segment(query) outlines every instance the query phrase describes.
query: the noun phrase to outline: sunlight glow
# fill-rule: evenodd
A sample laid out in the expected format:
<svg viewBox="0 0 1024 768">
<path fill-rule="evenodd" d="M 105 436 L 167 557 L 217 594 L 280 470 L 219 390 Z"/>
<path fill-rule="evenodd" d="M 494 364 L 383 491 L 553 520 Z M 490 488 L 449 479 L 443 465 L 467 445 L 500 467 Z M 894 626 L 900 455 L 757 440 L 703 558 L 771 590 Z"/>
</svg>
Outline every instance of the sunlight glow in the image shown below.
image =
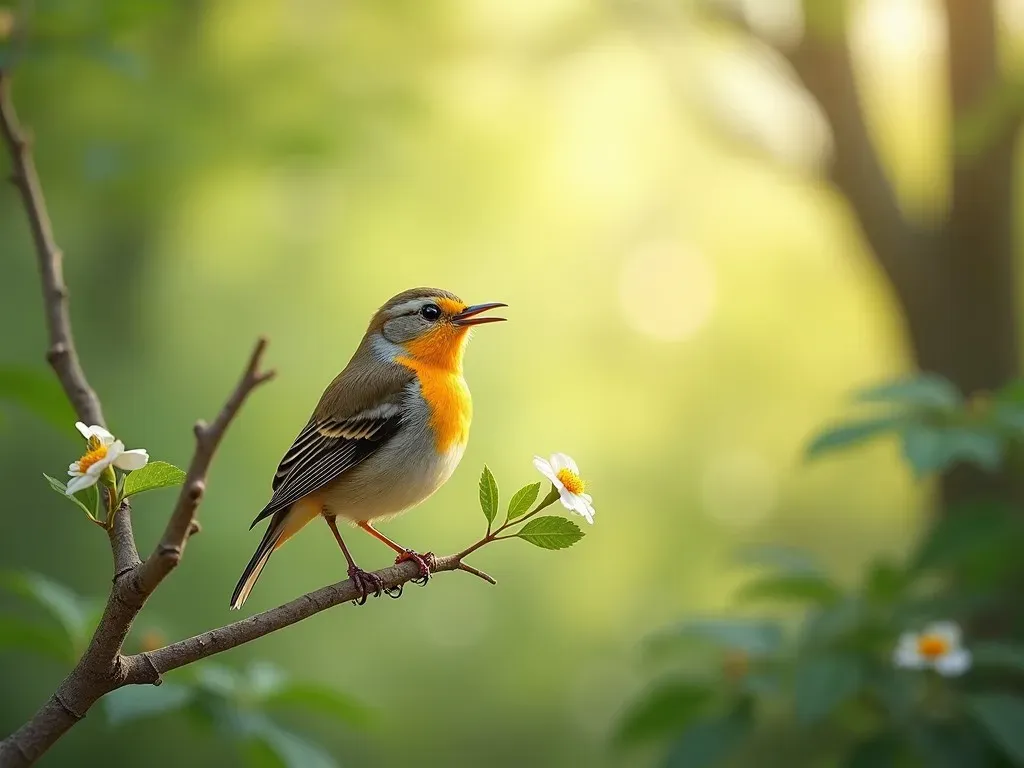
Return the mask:
<svg viewBox="0 0 1024 768">
<path fill-rule="evenodd" d="M 785 165 L 811 169 L 816 168 L 830 151 L 830 132 L 819 108 L 795 82 L 777 55 L 762 50 L 743 48 L 733 48 L 712 55 L 706 64 L 698 96 L 717 121 L 737 140 L 757 148 Z"/>
<path fill-rule="evenodd" d="M 711 317 L 715 306 L 716 292 L 715 274 L 707 261 L 698 253 L 671 240 L 662 240 L 644 244 L 628 257 L 622 267 L 620 278 L 620 304 L 626 322 L 637 332 L 665 341 L 680 341 L 690 338 L 705 326 Z"/>
<path fill-rule="evenodd" d="M 1011 33 L 1016 34 L 1024 33 L 1024 0 L 999 0 L 998 5 L 999 17 Z"/>
<path fill-rule="evenodd" d="M 899 65 L 916 61 L 921 55 L 937 53 L 945 44 L 945 18 L 936 0 L 864 0 L 853 16 L 851 30 L 851 42 L 861 55 L 877 59 L 880 64 Z"/>
</svg>

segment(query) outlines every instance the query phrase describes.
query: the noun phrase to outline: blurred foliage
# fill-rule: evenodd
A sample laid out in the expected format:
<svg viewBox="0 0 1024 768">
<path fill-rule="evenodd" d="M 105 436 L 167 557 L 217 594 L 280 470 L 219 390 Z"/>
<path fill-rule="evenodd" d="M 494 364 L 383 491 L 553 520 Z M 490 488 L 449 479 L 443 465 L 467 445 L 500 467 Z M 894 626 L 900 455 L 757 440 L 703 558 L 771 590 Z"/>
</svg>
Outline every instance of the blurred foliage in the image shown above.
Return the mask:
<svg viewBox="0 0 1024 768">
<path fill-rule="evenodd" d="M 898 638 L 934 622 L 951 620 L 966 628 L 986 627 L 1000 608 L 1004 588 L 1024 580 L 1024 523 L 1015 507 L 980 502 L 956 508 L 934 525 L 905 559 L 879 556 L 869 562 L 855 587 L 846 589 L 808 551 L 787 547 L 760 547 L 740 553 L 741 564 L 758 572 L 736 591 L 738 606 L 765 603 L 797 609 L 785 619 L 749 618 L 687 619 L 652 636 L 647 643 L 647 655 L 661 672 L 624 717 L 616 737 L 621 747 L 669 741 L 665 765 L 674 768 L 706 768 L 738 760 L 761 766 L 838 765 L 859 768 L 874 766 L 979 766 L 1024 765 L 1024 629 L 1016 616 L 1001 615 L 997 627 L 984 630 L 988 639 L 967 638 L 974 665 L 963 679 L 944 678 L 933 671 L 902 669 L 893 660 Z M 888 432 L 902 440 L 905 459 L 920 476 L 939 472 L 959 462 L 971 462 L 991 472 L 1001 466 L 1006 454 L 1024 444 L 1019 383 L 989 397 L 965 403 L 955 388 L 941 378 L 926 376 L 882 384 L 857 393 L 855 400 L 889 407 L 886 416 L 843 423 L 821 433 L 808 447 L 809 457 L 851 447 Z M 792 740 L 787 750 L 772 749 L 780 733 Z"/>
<path fill-rule="evenodd" d="M 317 683 L 291 680 L 280 668 L 264 663 L 254 663 L 241 672 L 211 662 L 201 662 L 172 675 L 159 686 L 130 686 L 113 692 L 102 700 L 109 725 L 117 727 L 145 718 L 183 716 L 194 727 L 224 739 L 236 747 L 249 766 L 277 765 L 286 768 L 328 768 L 342 764 L 319 746 L 275 721 L 274 714 L 293 709 L 304 715 L 318 716 L 350 727 L 365 728 L 373 723 L 372 715 L 365 707 L 337 691 Z"/>
<path fill-rule="evenodd" d="M 497 590 L 467 578 L 409 594 L 399 603 L 321 617 L 235 653 L 229 661 L 244 669 L 254 653 L 380 707 L 442 688 L 451 695 L 365 732 L 304 723 L 316 742 L 355 765 L 401 766 L 416 758 L 448 765 L 633 766 L 637 756 L 606 749 L 624 697 L 639 684 L 629 661 L 639 635 L 676 617 L 723 610 L 737 584 L 721 555 L 741 544 L 780 540 L 812 550 L 842 591 L 878 552 L 902 552 L 922 520 L 927 484 L 914 482 L 882 444 L 804 472 L 795 467 L 808 433 L 824 420 L 849 382 L 888 377 L 908 366 L 892 301 L 843 205 L 814 175 L 830 144 L 819 113 L 766 49 L 686 13 L 705 0 L 664 3 L 592 3 L 581 0 L 336 3 L 317 0 L 225 0 L 216 4 L 159 0 L 0 0 L 0 9 L 34 18 L 15 38 L 0 19 L 0 57 L 18 62 L 14 96 L 34 144 L 65 264 L 79 349 L 116 429 L 187 462 L 194 418 L 213 415 L 255 334 L 268 333 L 279 381 L 252 402 L 218 457 L 203 512 L 203 534 L 149 608 L 186 633 L 224 622 L 227 596 L 255 543 L 245 527 L 264 502 L 276 461 L 359 339 L 371 310 L 400 289 L 431 283 L 476 300 L 508 301 L 514 322 L 474 341 L 466 366 L 478 413 L 466 461 L 508 477 L 527 468 L 532 454 L 565 447 L 586 464 L 605 514 L 586 544 L 560 559 L 522 547 L 489 548 L 479 564 L 503 576 Z M 948 134 L 966 151 L 992 140 L 1020 98 L 1011 87 L 981 100 L 959 125 L 949 125 L 939 3 L 874 0 L 844 4 L 806 0 L 809 26 L 822 35 L 848 24 L 862 105 L 901 204 L 911 217 L 931 217 L 948 204 Z M 103 537 L 84 538 L 37 476 L 55 458 L 54 434 L 7 406 L 10 383 L 0 374 L 0 478 L 11 513 L 0 517 L 0 561 L 9 569 L 40 569 L 81 592 L 101 594 L 108 580 Z M 6 272 L 0 312 L 2 370 L 35 371 L 30 387 L 63 440 L 72 424 L 55 384 L 38 366 L 46 342 L 24 213 L 13 193 L 0 195 L 0 247 Z M 153 718 L 111 734 L 100 717 L 89 717 L 47 756 L 50 766 L 130 766 L 156 740 L 183 746 L 152 755 L 153 766 L 223 766 L 237 761 L 235 746 L 197 737 L 185 717 Z M 389 524 L 389 536 L 439 552 L 466 541 L 476 521 L 451 512 L 476 492 L 476 472 L 462 470 L 422 510 Z M 280 552 L 255 605 L 271 606 L 341 575 L 333 540 L 310 532 Z M 67 666 L 3 653 L 0 729 L 11 730 L 55 688 Z M 756 725 L 756 738 L 772 735 L 759 710 L 736 706 L 724 725 L 709 712 L 687 747 Z M 744 10 L 760 31 L 792 32 L 776 12 L 796 3 L 722 0 Z M 142 497 L 135 520 L 141 546 L 156 540 L 164 520 L 159 502 Z M 986 557 L 970 525 L 928 556 Z M 828 731 L 796 730 L 772 709 L 778 755 L 788 743 L 828 741 Z M 762 578 L 789 579 L 820 600 L 830 588 L 783 568 Z M 1020 61 L 1020 31 L 1008 19 L 1000 56 Z M 373 564 L 388 562 L 372 542 L 354 543 Z M 777 630 L 769 628 L 743 642 L 770 647 Z M 23 616 L 22 598 L 12 598 L 3 615 Z M 733 757 L 762 766 L 763 751 Z"/>
<path fill-rule="evenodd" d="M 978 394 L 967 403 L 950 383 L 934 375 L 925 375 L 882 384 L 858 393 L 855 398 L 858 402 L 877 404 L 887 408 L 882 415 L 845 422 L 823 432 L 809 445 L 809 455 L 817 456 L 833 450 L 847 448 L 883 434 L 894 433 L 900 438 L 905 459 L 919 477 L 939 473 L 961 463 L 972 464 L 990 472 L 1000 469 L 1011 442 L 1019 444 L 1024 435 L 1024 383 L 1011 383 L 995 394 Z"/>
<path fill-rule="evenodd" d="M 334 689 L 319 683 L 293 680 L 283 670 L 266 663 L 253 663 L 241 673 L 213 662 L 202 662 L 170 675 L 170 680 L 157 686 L 131 686 L 114 691 L 101 701 L 111 728 L 142 719 L 180 714 L 201 731 L 212 731 L 236 745 L 249 766 L 279 765 L 285 768 L 327 768 L 338 765 L 331 755 L 304 737 L 277 723 L 273 714 L 289 710 L 316 715 L 349 726 L 363 728 L 373 722 L 368 709 Z M 52 659 L 68 670 L 79 660 L 102 613 L 103 602 L 84 598 L 66 587 L 35 573 L 0 573 L 0 588 L 18 597 L 46 620 L 42 621 L 0 614 L 0 652 L 28 653 Z M 163 634 L 151 629 L 128 641 L 144 650 L 162 644 Z"/>
</svg>

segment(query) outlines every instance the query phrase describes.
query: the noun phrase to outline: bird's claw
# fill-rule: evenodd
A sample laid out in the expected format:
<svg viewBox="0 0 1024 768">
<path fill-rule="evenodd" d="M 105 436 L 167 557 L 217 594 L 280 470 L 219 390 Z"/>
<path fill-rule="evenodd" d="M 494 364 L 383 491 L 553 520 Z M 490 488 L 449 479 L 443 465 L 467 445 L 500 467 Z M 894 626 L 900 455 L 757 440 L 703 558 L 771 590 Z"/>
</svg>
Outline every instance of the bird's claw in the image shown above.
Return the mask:
<svg viewBox="0 0 1024 768">
<path fill-rule="evenodd" d="M 396 558 L 396 564 L 408 561 L 412 561 L 416 563 L 419 569 L 420 575 L 410 581 L 421 586 L 425 585 L 429 580 L 432 569 L 436 563 L 436 556 L 431 552 L 421 555 L 412 550 L 407 550 Z M 399 589 L 398 595 L 392 595 L 396 597 L 401 594 L 401 590 Z"/>
<path fill-rule="evenodd" d="M 348 570 L 349 577 L 354 583 L 361 594 L 360 599 L 351 601 L 357 605 L 364 605 L 366 602 L 371 591 L 375 597 L 379 597 L 384 589 L 382 579 L 375 574 L 367 572 L 356 566 L 351 566 Z"/>
</svg>

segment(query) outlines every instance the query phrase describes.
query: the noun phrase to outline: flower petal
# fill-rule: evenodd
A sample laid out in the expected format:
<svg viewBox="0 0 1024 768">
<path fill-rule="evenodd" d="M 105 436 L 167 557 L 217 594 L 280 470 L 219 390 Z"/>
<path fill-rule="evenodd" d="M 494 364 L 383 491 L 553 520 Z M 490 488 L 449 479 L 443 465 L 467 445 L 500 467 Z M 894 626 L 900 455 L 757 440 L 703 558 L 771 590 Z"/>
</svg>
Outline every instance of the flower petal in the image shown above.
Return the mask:
<svg viewBox="0 0 1024 768">
<path fill-rule="evenodd" d="M 86 474 L 90 476 L 97 477 L 113 464 L 120 454 L 121 450 L 114 450 L 120 441 L 116 441 L 111 447 L 106 456 L 98 460 L 88 467 Z"/>
<path fill-rule="evenodd" d="M 936 659 L 934 664 L 936 671 L 943 676 L 957 676 L 961 675 L 971 668 L 972 656 L 969 650 L 958 648 Z"/>
<path fill-rule="evenodd" d="M 567 510 L 575 511 L 575 496 L 567 490 L 559 482 L 555 481 L 555 486 L 559 493 L 560 501 Z"/>
<path fill-rule="evenodd" d="M 552 458 L 558 457 L 557 458 L 559 465 L 559 469 L 564 468 L 568 468 L 575 474 L 579 475 L 579 470 L 577 464 L 572 458 L 572 457 L 564 453 L 557 453 Z"/>
<path fill-rule="evenodd" d="M 538 456 L 534 456 L 533 463 L 535 467 L 539 472 L 553 483 L 557 482 L 556 472 L 549 462 Z"/>
<path fill-rule="evenodd" d="M 921 655 L 918 649 L 918 643 L 919 637 L 916 633 L 910 632 L 902 634 L 893 655 L 893 662 L 895 666 L 900 668 L 917 669 L 925 668 L 928 664 L 927 660 Z"/>
<path fill-rule="evenodd" d="M 586 519 L 589 524 L 593 525 L 593 519 L 595 512 L 591 504 L 586 501 L 582 496 L 575 496 L 575 502 L 574 511 L 578 514 Z"/>
<path fill-rule="evenodd" d="M 86 425 L 82 422 L 76 422 L 76 427 L 86 440 L 92 437 L 98 438 L 103 444 L 108 445 L 114 441 L 114 436 L 107 430 L 103 427 L 98 425 Z"/>
<path fill-rule="evenodd" d="M 122 452 L 114 461 L 114 465 L 120 469 L 128 471 L 132 471 L 140 469 L 148 464 L 149 458 L 148 452 L 144 449 L 133 449 Z"/>
<path fill-rule="evenodd" d="M 962 640 L 962 633 L 961 629 L 957 623 L 950 621 L 941 621 L 929 624 L 924 630 L 924 634 L 929 634 L 936 635 L 944 639 L 948 642 L 951 649 L 957 649 L 961 646 Z"/>
<path fill-rule="evenodd" d="M 81 475 L 71 479 L 67 484 L 66 493 L 69 496 L 96 484 L 98 478 L 88 475 Z"/>
<path fill-rule="evenodd" d="M 894 653 L 893 660 L 894 665 L 899 668 L 912 669 L 924 669 L 928 664 L 926 659 L 918 653 L 916 649 L 907 647 L 898 647 Z"/>
</svg>

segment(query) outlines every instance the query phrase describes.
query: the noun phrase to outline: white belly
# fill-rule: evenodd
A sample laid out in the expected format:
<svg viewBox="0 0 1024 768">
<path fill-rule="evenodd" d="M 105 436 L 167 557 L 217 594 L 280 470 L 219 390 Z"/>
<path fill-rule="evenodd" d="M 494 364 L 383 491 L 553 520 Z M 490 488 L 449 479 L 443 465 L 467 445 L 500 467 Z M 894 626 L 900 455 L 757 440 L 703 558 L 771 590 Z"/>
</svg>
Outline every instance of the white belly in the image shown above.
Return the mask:
<svg viewBox="0 0 1024 768">
<path fill-rule="evenodd" d="M 428 409 L 417 391 L 410 391 L 407 416 L 399 432 L 375 453 L 323 491 L 325 512 L 353 521 L 376 520 L 397 515 L 422 502 L 436 491 L 450 478 L 463 456 L 465 444 L 457 445 L 444 454 L 438 454 L 432 432 L 428 427 Z"/>
</svg>

